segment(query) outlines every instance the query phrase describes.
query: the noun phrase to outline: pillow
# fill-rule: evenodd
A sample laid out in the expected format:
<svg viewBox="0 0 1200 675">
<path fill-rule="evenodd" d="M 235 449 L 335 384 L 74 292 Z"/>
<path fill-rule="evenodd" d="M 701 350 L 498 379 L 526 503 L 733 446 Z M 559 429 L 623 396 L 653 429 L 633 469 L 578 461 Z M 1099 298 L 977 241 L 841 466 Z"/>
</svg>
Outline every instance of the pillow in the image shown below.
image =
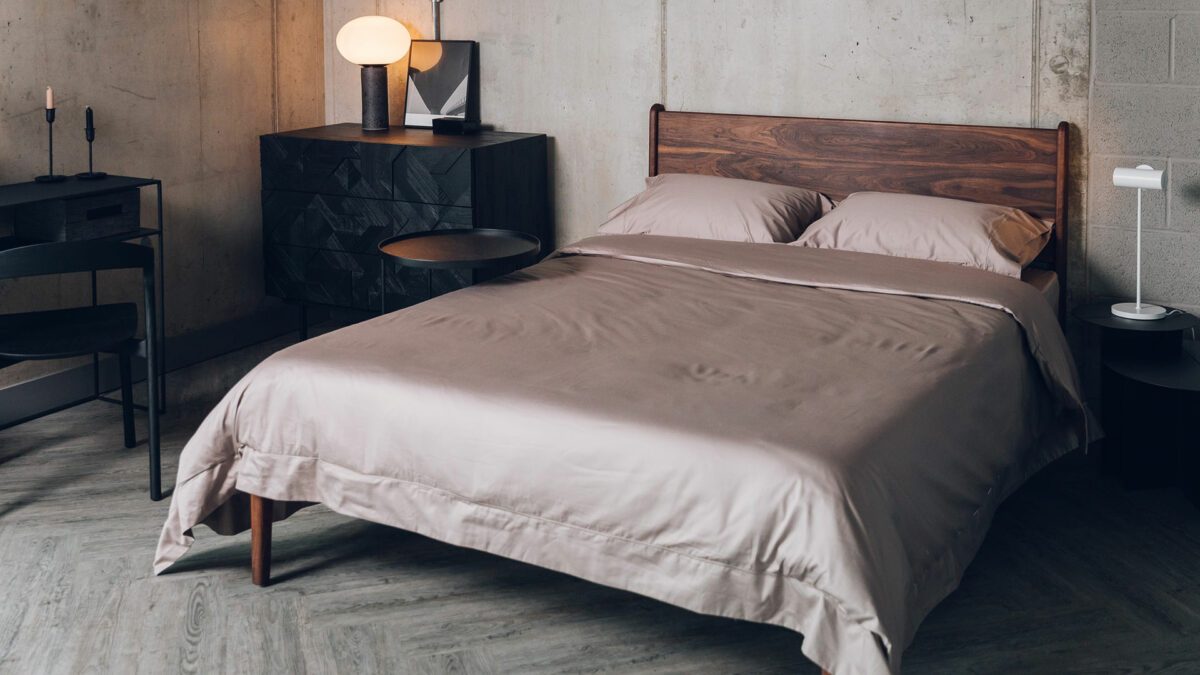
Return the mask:
<svg viewBox="0 0 1200 675">
<path fill-rule="evenodd" d="M 612 210 L 598 232 L 605 234 L 647 234 L 745 242 L 792 242 L 813 221 L 832 208 L 832 203 L 817 191 L 753 181 L 712 176 L 685 174 L 663 174 L 647 178 L 645 190 Z"/>
<path fill-rule="evenodd" d="M 1049 240 L 1052 224 L 1035 218 L 1016 208 L 929 196 L 870 192 L 858 192 L 850 195 L 831 212 L 811 225 L 794 245 L 818 248 L 831 248 L 956 263 L 1019 278 L 1023 267 L 1034 260 Z"/>
</svg>

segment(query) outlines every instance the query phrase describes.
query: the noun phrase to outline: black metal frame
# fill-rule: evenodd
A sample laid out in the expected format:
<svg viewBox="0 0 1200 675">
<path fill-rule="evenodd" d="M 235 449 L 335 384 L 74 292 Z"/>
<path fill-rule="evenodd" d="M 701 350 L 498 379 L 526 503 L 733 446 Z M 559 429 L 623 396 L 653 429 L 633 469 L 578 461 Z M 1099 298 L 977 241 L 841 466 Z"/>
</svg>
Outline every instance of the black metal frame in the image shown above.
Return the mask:
<svg viewBox="0 0 1200 675">
<path fill-rule="evenodd" d="M 147 362 L 147 402 L 149 435 L 150 489 L 151 499 L 156 501 L 162 499 L 159 418 L 160 380 L 149 374 L 161 372 L 158 350 L 159 323 L 156 298 L 155 253 L 149 247 L 115 241 L 84 240 L 72 242 L 44 242 L 12 247 L 0 252 L 0 279 L 9 279 L 88 271 L 94 276 L 98 271 L 141 268 L 144 295 L 145 337 L 137 349 Z M 132 347 L 123 347 L 117 352 L 122 366 L 121 386 L 125 407 L 123 419 L 127 446 L 132 446 L 132 378 L 129 370 Z M 93 307 L 97 305 L 93 286 Z M 26 360 L 22 355 L 7 357 Z M 50 358 L 47 354 L 31 358 Z M 85 400 L 100 398 L 98 394 Z M 91 343 L 83 348 L 98 346 Z M 99 352 L 93 352 L 94 359 Z"/>
<path fill-rule="evenodd" d="M 105 180 L 71 181 L 52 184 L 37 184 L 31 183 L 0 186 L 0 207 L 6 208 L 56 199 L 90 196 L 125 190 L 152 186 L 156 187 L 156 229 L 140 227 L 134 231 L 92 238 L 85 241 L 130 241 L 139 239 L 147 243 L 151 237 L 157 237 L 156 260 L 157 329 L 152 334 L 157 335 L 158 362 L 155 369 L 147 368 L 147 378 L 154 372 L 157 383 L 159 412 L 166 412 L 166 392 L 165 287 L 164 258 L 165 240 L 164 231 L 162 181 L 158 179 L 116 176 L 107 176 Z M 93 400 L 120 404 L 119 400 L 102 395 L 100 383 L 100 353 L 94 353 L 92 361 L 93 375 L 93 391 L 91 395 L 63 405 L 54 407 L 0 426 L 4 429 Z M 91 304 L 98 305 L 97 274 L 91 271 Z M 10 241 L 0 244 L 0 249 L 40 242 L 22 241 Z M 147 411 L 147 406 L 136 405 L 137 409 Z"/>
</svg>

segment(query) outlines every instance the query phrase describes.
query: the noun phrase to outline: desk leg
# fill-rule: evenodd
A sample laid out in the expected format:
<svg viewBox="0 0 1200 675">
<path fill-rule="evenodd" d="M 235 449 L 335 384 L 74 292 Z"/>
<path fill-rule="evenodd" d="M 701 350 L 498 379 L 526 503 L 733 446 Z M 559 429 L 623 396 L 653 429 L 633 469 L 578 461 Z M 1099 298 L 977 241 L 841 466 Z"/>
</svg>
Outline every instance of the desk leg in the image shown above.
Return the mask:
<svg viewBox="0 0 1200 675">
<path fill-rule="evenodd" d="M 93 395 L 98 398 L 100 395 L 99 353 L 93 352 L 92 356 L 93 374 Z M 97 280 L 97 272 L 93 269 L 90 274 L 91 284 L 91 306 L 96 307 L 98 303 Z"/>
<path fill-rule="evenodd" d="M 153 375 L 159 379 L 159 413 L 165 413 L 167 409 L 166 402 L 167 396 L 166 385 L 167 353 L 165 336 L 166 332 L 165 299 L 165 269 L 164 262 L 165 234 L 163 226 L 163 211 L 162 184 L 160 180 L 156 185 L 157 191 L 157 224 L 159 232 L 157 270 L 158 300 L 158 322 L 159 326 L 158 335 L 159 348 L 158 353 L 158 372 Z"/>
</svg>

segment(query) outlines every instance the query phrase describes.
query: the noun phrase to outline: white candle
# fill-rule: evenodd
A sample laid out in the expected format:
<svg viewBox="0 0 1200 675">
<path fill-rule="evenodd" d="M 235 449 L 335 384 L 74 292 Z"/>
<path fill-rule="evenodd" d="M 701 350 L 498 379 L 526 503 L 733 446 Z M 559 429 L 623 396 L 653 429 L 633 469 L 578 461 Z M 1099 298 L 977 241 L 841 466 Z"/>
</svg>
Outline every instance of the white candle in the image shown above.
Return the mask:
<svg viewBox="0 0 1200 675">
<path fill-rule="evenodd" d="M 54 96 L 52 87 L 47 87 L 46 92 L 46 109 L 54 109 Z"/>
</svg>

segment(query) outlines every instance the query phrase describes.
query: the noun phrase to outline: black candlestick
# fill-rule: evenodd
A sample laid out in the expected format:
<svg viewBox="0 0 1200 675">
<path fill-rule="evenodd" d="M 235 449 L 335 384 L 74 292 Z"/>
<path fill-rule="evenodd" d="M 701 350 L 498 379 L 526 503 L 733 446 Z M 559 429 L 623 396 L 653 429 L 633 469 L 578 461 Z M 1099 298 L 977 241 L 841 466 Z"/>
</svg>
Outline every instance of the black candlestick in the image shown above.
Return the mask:
<svg viewBox="0 0 1200 675">
<path fill-rule="evenodd" d="M 53 151 L 53 125 L 55 118 L 55 108 L 46 108 L 46 118 L 48 125 L 49 155 L 49 174 L 35 177 L 35 181 L 44 183 L 49 182 L 58 182 L 66 180 L 66 176 L 54 174 Z"/>
<path fill-rule="evenodd" d="M 104 172 L 94 172 L 93 167 L 92 144 L 95 137 L 95 129 L 93 121 L 93 112 L 89 105 L 85 110 L 85 137 L 88 143 L 88 171 L 83 173 L 76 174 L 76 177 L 83 180 L 93 180 L 103 178 L 108 175 Z"/>
</svg>

